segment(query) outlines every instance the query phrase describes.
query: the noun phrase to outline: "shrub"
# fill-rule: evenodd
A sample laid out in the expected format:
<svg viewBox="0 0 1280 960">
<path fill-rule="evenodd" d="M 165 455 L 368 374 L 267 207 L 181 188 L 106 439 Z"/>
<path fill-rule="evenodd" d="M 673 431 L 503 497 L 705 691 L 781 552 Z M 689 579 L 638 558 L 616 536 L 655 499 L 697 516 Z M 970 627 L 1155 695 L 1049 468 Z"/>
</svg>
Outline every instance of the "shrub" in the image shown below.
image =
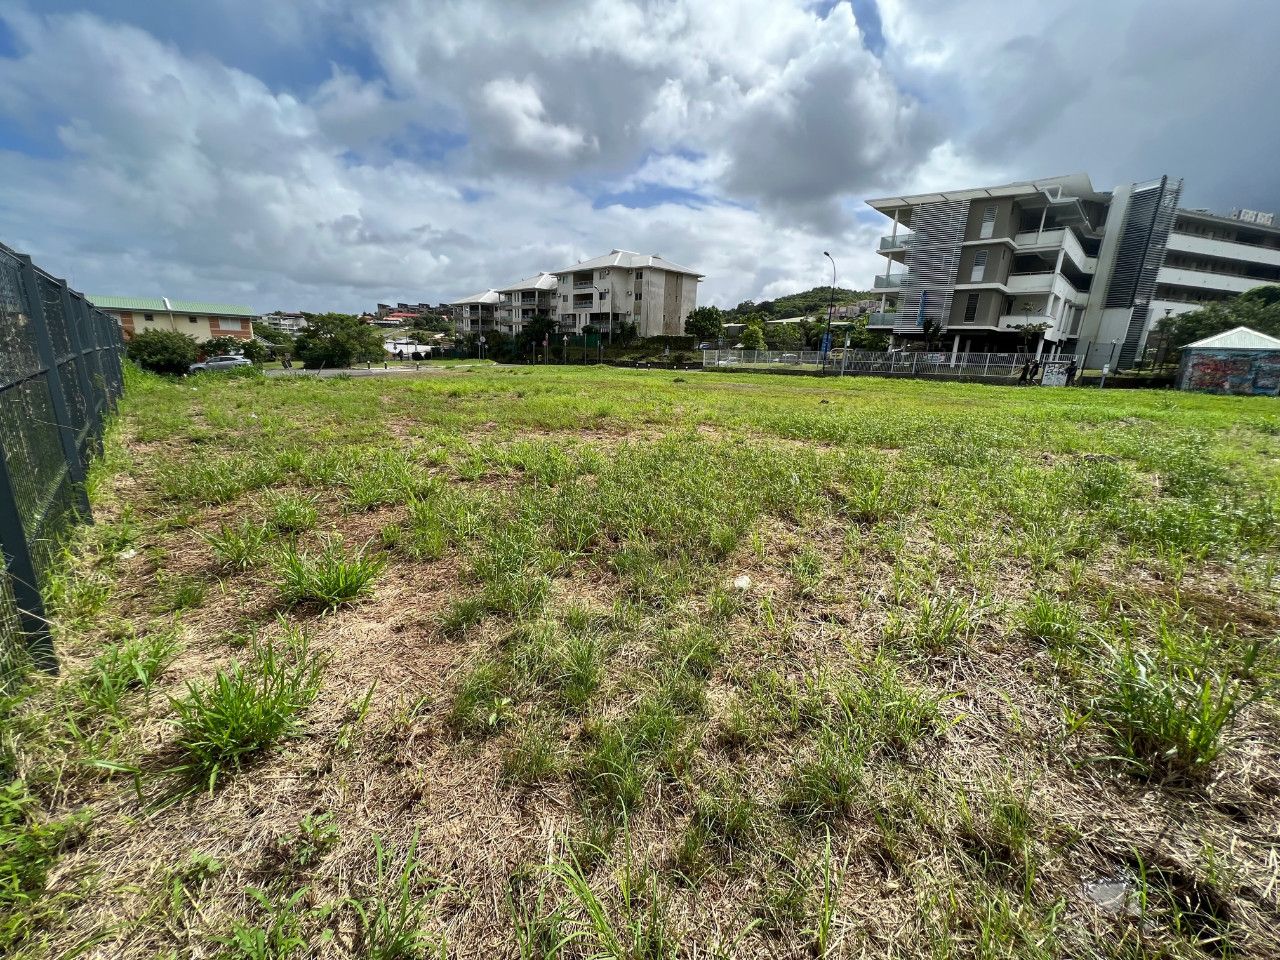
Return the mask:
<svg viewBox="0 0 1280 960">
<path fill-rule="evenodd" d="M 187 762 L 169 772 L 184 775 L 212 791 L 220 774 L 239 769 L 247 759 L 297 731 L 300 713 L 314 701 L 319 690 L 326 659 L 312 655 L 306 639 L 294 636 L 282 651 L 271 641 L 257 646 L 248 665 L 233 660 L 228 669 L 220 669 L 206 685 L 189 684 L 187 697 L 172 702 L 180 732 L 178 742 Z"/>
<path fill-rule="evenodd" d="M 144 369 L 163 374 L 185 374 L 190 366 L 197 361 L 197 344 L 190 336 L 175 331 L 152 329 L 136 334 L 127 344 L 127 355 Z"/>
</svg>

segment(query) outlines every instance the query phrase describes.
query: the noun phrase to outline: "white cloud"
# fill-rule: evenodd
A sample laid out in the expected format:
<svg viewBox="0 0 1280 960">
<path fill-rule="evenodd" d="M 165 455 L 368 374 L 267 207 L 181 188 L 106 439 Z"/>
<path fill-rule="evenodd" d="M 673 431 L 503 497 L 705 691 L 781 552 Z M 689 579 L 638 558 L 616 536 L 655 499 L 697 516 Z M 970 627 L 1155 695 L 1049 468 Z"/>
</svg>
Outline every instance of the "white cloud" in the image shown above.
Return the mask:
<svg viewBox="0 0 1280 960">
<path fill-rule="evenodd" d="M 487 82 L 481 90 L 481 101 L 497 124 L 493 132 L 496 138 L 509 137 L 511 143 L 517 150 L 557 158 L 568 158 L 593 147 L 595 140 L 590 140 L 579 130 L 549 121 L 546 116 L 546 110 L 534 85 L 528 80 L 520 81 L 510 78 L 500 78 Z"/>
<path fill-rule="evenodd" d="M 1010 0 L 879 0 L 886 52 L 873 56 L 844 2 L 823 13 L 805 0 L 549 0 L 542 2 L 374 0 L 353 11 L 333 0 L 264 9 L 259 0 L 212 0 L 217 15 L 195 17 L 185 34 L 141 4 L 129 24 L 88 15 L 46 16 L 18 8 L 0 12 L 17 37 L 18 56 L 0 59 L 0 116 L 27 139 L 0 155 L 0 214 L 6 240 L 93 291 L 243 300 L 260 307 L 363 308 L 376 299 L 446 299 L 621 247 L 659 253 L 707 273 L 702 299 L 728 304 L 828 282 L 824 248 L 836 255 L 844 285 L 869 286 L 878 226 L 860 214 L 863 197 L 1085 170 L 1101 185 L 1171 171 L 1235 203 L 1267 209 L 1278 128 L 1259 122 L 1242 131 L 1237 117 L 1263 117 L 1278 70 L 1264 49 L 1280 8 L 1255 11 L 1247 25 L 1237 12 L 1180 3 L 1176 15 L 1099 0 L 1027 4 Z M 307 82 L 282 79 L 261 66 L 273 43 L 290 62 L 318 65 Z M 248 59 L 234 33 L 209 29 L 225 20 L 262 33 Z M 1214 66 L 1230 60 L 1250 63 L 1246 76 Z M 659 202 L 667 190 L 700 203 Z M 634 195 L 635 208 L 598 198 Z"/>
</svg>

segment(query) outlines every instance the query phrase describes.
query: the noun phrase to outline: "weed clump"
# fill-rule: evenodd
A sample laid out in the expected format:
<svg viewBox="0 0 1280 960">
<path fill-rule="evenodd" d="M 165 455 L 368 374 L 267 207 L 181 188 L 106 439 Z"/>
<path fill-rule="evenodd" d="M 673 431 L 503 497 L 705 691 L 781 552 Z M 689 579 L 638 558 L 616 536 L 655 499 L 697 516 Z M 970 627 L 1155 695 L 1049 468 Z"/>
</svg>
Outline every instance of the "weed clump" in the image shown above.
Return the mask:
<svg viewBox="0 0 1280 960">
<path fill-rule="evenodd" d="M 371 593 L 374 582 L 386 567 L 386 560 L 368 555 L 363 549 L 349 556 L 332 540 L 321 551 L 314 553 L 299 550 L 292 546 L 286 548 L 277 562 L 276 569 L 281 598 L 286 606 L 319 606 L 328 612 L 351 603 Z"/>
<path fill-rule="evenodd" d="M 327 660 L 313 654 L 305 637 L 295 634 L 282 646 L 269 641 L 257 645 L 248 663 L 233 662 L 204 685 L 189 684 L 186 698 L 172 701 L 179 729 L 178 745 L 186 762 L 171 770 L 212 791 L 219 777 L 237 770 L 257 754 L 297 732 L 302 712 L 317 698 Z"/>
</svg>

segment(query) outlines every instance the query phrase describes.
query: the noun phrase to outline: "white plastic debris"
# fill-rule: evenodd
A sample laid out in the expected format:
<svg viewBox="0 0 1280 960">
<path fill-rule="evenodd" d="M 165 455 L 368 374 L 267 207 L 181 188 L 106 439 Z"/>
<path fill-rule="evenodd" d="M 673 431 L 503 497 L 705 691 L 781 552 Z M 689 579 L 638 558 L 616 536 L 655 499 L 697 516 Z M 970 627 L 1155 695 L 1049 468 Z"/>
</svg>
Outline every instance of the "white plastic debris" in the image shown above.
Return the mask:
<svg viewBox="0 0 1280 960">
<path fill-rule="evenodd" d="M 734 588 L 740 591 L 745 592 L 750 589 L 752 582 L 750 576 L 743 574 L 736 577 L 733 581 Z"/>
</svg>

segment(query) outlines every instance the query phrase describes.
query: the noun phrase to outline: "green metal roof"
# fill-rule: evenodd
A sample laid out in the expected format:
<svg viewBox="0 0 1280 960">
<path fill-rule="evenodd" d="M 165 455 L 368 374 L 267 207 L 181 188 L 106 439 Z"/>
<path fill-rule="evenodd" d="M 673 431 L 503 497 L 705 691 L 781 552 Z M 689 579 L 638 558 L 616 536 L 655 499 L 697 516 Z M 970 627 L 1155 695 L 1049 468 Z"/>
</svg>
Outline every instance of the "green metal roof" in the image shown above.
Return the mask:
<svg viewBox="0 0 1280 960">
<path fill-rule="evenodd" d="M 153 312 L 170 312 L 199 315 L 254 317 L 259 316 L 252 308 L 243 305 L 169 299 L 167 307 L 163 298 L 144 298 L 88 295 L 88 299 L 99 308 L 106 310 L 119 310 Z"/>
</svg>

